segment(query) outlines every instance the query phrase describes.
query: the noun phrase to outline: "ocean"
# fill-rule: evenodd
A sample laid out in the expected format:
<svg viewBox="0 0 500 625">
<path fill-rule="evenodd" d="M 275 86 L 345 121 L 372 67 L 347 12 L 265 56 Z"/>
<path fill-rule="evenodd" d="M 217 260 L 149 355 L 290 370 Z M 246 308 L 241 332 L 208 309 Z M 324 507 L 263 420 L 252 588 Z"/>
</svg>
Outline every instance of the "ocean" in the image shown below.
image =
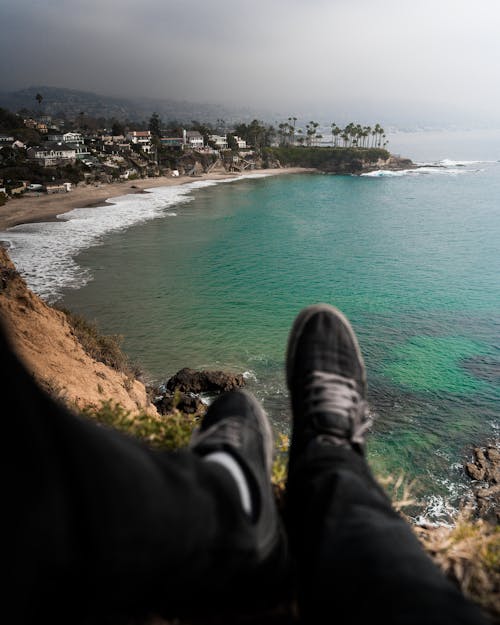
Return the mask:
<svg viewBox="0 0 500 625">
<path fill-rule="evenodd" d="M 499 338 L 500 320 L 500 134 L 496 141 L 470 133 L 400 133 L 391 137 L 390 148 L 423 164 L 417 171 L 377 172 L 359 177 L 303 174 L 268 177 L 259 175 L 224 183 L 196 182 L 180 187 L 152 189 L 148 194 L 123 196 L 101 208 L 75 209 L 56 223 L 23 225 L 0 235 L 11 243 L 11 255 L 33 289 L 45 297 L 98 321 L 103 332 L 123 334 L 125 350 L 142 365 L 150 379 L 161 382 L 183 367 L 227 369 L 244 373 L 249 388 L 261 399 L 277 430 L 288 432 L 290 418 L 283 366 L 287 334 L 294 317 L 304 305 L 323 301 L 335 304 L 349 316 L 358 335 L 368 368 L 369 399 L 375 422 L 369 445 L 369 459 L 378 474 L 404 475 L 416 481 L 415 492 L 425 499 L 424 517 L 446 522 L 469 486 L 461 466 L 474 446 L 499 437 L 500 361 Z"/>
</svg>

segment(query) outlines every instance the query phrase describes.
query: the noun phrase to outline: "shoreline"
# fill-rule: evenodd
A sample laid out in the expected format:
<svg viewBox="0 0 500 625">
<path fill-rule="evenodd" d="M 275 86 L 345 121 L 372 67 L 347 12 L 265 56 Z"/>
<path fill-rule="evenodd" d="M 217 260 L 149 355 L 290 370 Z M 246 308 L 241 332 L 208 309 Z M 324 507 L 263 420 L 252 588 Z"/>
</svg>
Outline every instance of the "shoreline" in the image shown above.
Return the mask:
<svg viewBox="0 0 500 625">
<path fill-rule="evenodd" d="M 288 168 L 258 169 L 242 173 L 214 172 L 195 177 L 185 176 L 175 178 L 166 176 L 103 184 L 96 186 L 87 185 L 78 186 L 68 193 L 23 197 L 19 199 L 10 199 L 0 210 L 0 232 L 22 224 L 58 221 L 58 216 L 77 208 L 95 208 L 105 205 L 107 201 L 123 195 L 147 193 L 146 189 L 160 187 L 180 186 L 186 184 L 199 181 L 218 181 L 234 179 L 250 176 L 254 174 L 277 175 L 299 173 L 309 173 L 316 171 L 309 168 L 295 167 Z"/>
</svg>

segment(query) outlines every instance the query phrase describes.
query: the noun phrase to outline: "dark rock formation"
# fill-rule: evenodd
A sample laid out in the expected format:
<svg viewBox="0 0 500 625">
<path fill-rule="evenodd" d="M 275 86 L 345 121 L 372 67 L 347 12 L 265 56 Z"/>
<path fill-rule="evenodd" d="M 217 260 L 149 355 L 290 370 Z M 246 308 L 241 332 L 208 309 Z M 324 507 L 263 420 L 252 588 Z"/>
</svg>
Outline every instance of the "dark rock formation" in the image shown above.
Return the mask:
<svg viewBox="0 0 500 625">
<path fill-rule="evenodd" d="M 473 460 L 465 465 L 466 472 L 475 481 L 473 484 L 473 492 L 478 514 L 481 518 L 493 521 L 500 522 L 500 450 L 498 446 L 493 445 L 489 445 L 485 448 L 476 447 L 473 451 L 474 456 Z"/>
<path fill-rule="evenodd" d="M 172 413 L 171 412 L 176 409 L 187 414 L 196 414 L 200 415 L 204 413 L 206 408 L 205 404 L 197 397 L 191 393 L 183 393 L 179 391 L 175 392 L 167 392 L 160 397 L 154 400 L 153 403 L 161 415 Z"/>
<path fill-rule="evenodd" d="M 236 388 L 240 388 L 244 386 L 244 379 L 242 375 L 220 371 L 210 371 L 206 370 L 198 371 L 188 368 L 184 368 L 175 374 L 166 384 L 167 390 L 171 391 L 178 390 L 182 392 L 200 393 L 203 392 L 215 393 L 232 390 Z"/>
</svg>

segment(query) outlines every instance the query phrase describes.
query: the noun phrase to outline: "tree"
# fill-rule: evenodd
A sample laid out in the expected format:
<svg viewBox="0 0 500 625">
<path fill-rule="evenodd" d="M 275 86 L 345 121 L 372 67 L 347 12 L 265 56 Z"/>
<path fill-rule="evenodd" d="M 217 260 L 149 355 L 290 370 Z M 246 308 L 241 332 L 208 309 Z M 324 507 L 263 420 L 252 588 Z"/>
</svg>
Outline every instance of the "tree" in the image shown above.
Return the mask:
<svg viewBox="0 0 500 625">
<path fill-rule="evenodd" d="M 78 120 L 77 125 L 78 123 L 78 129 L 80 130 L 83 128 L 85 113 L 84 111 L 80 111 L 80 112 L 78 116 Z"/>
<path fill-rule="evenodd" d="M 285 146 L 289 144 L 290 130 L 290 126 L 288 123 L 284 122 L 285 123 L 280 123 L 278 126 L 278 133 L 280 138 L 279 142 L 281 146 Z"/>
<path fill-rule="evenodd" d="M 228 132 L 226 136 L 227 140 L 228 148 L 235 152 L 239 151 L 238 150 L 238 144 L 233 134 Z"/>
<path fill-rule="evenodd" d="M 314 140 L 316 136 L 317 130 L 319 123 L 312 121 L 310 121 L 306 126 L 306 144 L 310 147 L 314 145 Z"/>
<path fill-rule="evenodd" d="M 38 103 L 39 107 L 39 113 L 41 113 L 41 104 L 43 100 L 43 98 L 42 94 L 38 93 L 37 93 L 35 97 L 35 99 Z"/>
<path fill-rule="evenodd" d="M 24 127 L 24 123 L 23 120 L 13 113 L 12 113 L 6 109 L 0 108 L 0 131 L 3 132 L 7 131 L 8 132 L 21 127 Z"/>
<path fill-rule="evenodd" d="M 294 116 L 288 118 L 288 122 L 292 122 L 289 126 L 290 130 L 291 144 L 294 145 L 295 143 L 295 130 L 297 118 Z"/>
<path fill-rule="evenodd" d="M 205 144 L 208 144 L 209 138 L 214 132 L 212 125 L 208 123 L 202 123 L 196 120 L 191 120 L 191 130 L 195 130 L 199 132 L 203 136 Z"/>
<path fill-rule="evenodd" d="M 112 125 L 112 127 L 111 132 L 113 136 L 117 136 L 124 135 L 124 125 L 119 122 L 115 120 Z"/>
<path fill-rule="evenodd" d="M 157 113 L 154 111 L 149 120 L 148 128 L 151 133 L 153 137 L 159 138 L 161 135 L 161 119 Z"/>
</svg>

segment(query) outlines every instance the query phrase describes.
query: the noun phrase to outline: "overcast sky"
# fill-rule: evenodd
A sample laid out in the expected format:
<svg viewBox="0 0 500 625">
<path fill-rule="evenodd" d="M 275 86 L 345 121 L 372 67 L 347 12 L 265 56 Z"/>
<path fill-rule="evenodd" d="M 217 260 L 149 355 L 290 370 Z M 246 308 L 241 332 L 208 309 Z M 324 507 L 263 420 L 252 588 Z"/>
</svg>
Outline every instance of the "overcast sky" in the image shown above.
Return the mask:
<svg viewBox="0 0 500 625">
<path fill-rule="evenodd" d="M 392 114 L 395 122 L 485 124 L 500 125 L 500 0 L 171 0 L 1 0 L 0 13 L 1 34 L 0 41 L 0 90 L 11 90 L 37 84 L 88 90 L 107 95 L 166 97 L 178 100 L 248 105 L 292 115 L 307 111 L 323 113 L 333 119 L 337 116 L 387 120 Z"/>
</svg>

